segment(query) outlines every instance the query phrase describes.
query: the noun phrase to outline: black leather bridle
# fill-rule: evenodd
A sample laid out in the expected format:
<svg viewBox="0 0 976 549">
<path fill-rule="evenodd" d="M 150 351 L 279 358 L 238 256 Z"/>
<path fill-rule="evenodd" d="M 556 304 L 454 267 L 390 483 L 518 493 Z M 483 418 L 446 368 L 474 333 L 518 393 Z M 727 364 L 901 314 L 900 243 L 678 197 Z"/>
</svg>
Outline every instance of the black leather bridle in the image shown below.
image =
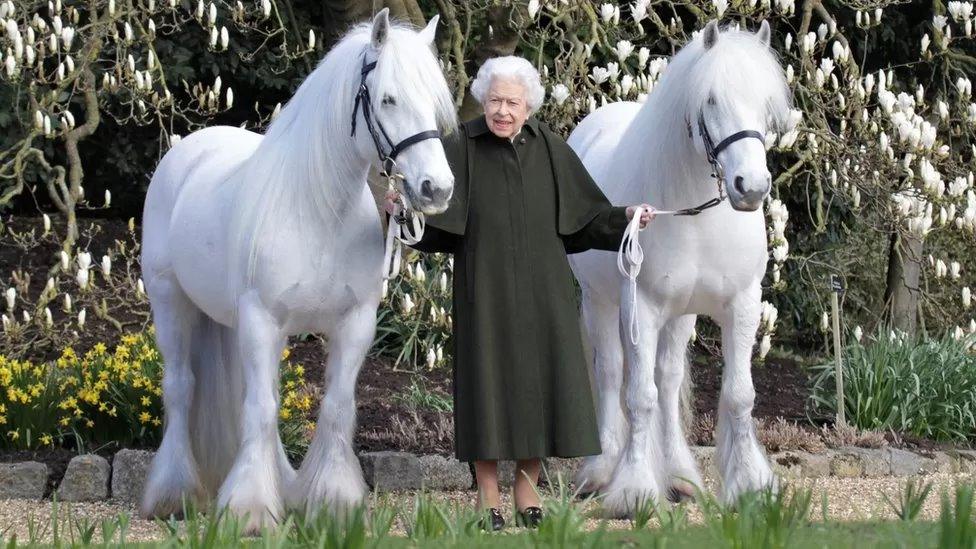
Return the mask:
<svg viewBox="0 0 976 549">
<path fill-rule="evenodd" d="M 428 139 L 437 139 L 442 136 L 439 130 L 429 130 L 420 132 L 404 139 L 395 145 L 378 118 L 374 118 L 373 108 L 369 89 L 366 83 L 366 77 L 376 66 L 376 62 L 366 63 L 364 56 L 361 72 L 361 80 L 355 100 L 351 124 L 351 136 L 355 136 L 358 110 L 362 107 L 362 114 L 377 151 L 382 166 L 380 174 L 390 179 L 398 176 L 397 171 L 396 159 L 399 154 L 412 145 Z M 381 135 L 387 144 L 388 152 L 385 151 L 381 139 Z"/>
<path fill-rule="evenodd" d="M 737 141 L 749 138 L 755 138 L 765 143 L 763 134 L 754 130 L 741 130 L 727 137 L 716 145 L 707 128 L 703 112 L 699 111 L 697 123 L 703 142 L 707 159 L 713 170 L 712 176 L 717 180 L 719 196 L 711 199 L 697 206 L 676 211 L 673 215 L 678 216 L 693 216 L 718 205 L 727 198 L 723 185 L 724 171 L 718 159 L 719 153 Z M 692 138 L 692 129 L 690 121 L 687 125 L 689 138 Z"/>
</svg>

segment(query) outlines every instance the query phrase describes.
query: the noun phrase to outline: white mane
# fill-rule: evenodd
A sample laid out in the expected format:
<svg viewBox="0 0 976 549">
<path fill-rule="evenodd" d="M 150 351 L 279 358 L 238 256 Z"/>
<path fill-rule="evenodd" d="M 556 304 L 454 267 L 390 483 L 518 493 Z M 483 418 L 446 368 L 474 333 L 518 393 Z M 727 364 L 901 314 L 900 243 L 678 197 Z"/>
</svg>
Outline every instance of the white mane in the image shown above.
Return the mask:
<svg viewBox="0 0 976 549">
<path fill-rule="evenodd" d="M 257 150 L 241 168 L 239 177 L 228 179 L 240 187 L 235 192 L 238 201 L 230 225 L 231 262 L 246 252 L 248 259 L 247 281 L 252 279 L 257 254 L 268 228 L 282 225 L 272 221 L 287 216 L 298 217 L 301 227 L 317 220 L 327 226 L 342 223 L 341 205 L 359 196 L 365 183 L 369 164 L 374 158 L 360 158 L 350 133 L 353 109 L 364 57 L 370 49 L 370 23 L 354 27 L 338 42 L 304 81 L 270 126 Z M 371 93 L 374 103 L 386 93 L 400 98 L 401 109 L 433 108 L 442 133 L 454 130 L 457 121 L 454 102 L 434 52 L 426 41 L 412 27 L 397 23 L 390 26 L 387 38 L 377 57 L 377 65 L 371 75 Z M 366 135 L 368 131 L 360 118 L 357 124 L 357 136 Z M 416 128 L 414 132 L 430 128 Z"/>
<path fill-rule="evenodd" d="M 654 174 L 651 180 L 664 183 L 657 188 L 667 194 L 667 182 L 681 182 L 695 179 L 704 159 L 687 138 L 689 121 L 697 134 L 697 116 L 712 95 L 721 113 L 729 113 L 745 106 L 767 114 L 768 125 L 764 128 L 750 128 L 761 132 L 776 131 L 783 127 L 788 119 L 791 95 L 782 68 L 773 51 L 750 32 L 725 29 L 714 46 L 706 51 L 701 34 L 685 46 L 671 59 L 660 80 L 621 139 L 618 157 L 635 173 Z M 646 189 L 633 187 L 647 185 L 648 177 L 629 178 L 630 184 L 620 188 L 626 197 L 647 196 Z"/>
</svg>

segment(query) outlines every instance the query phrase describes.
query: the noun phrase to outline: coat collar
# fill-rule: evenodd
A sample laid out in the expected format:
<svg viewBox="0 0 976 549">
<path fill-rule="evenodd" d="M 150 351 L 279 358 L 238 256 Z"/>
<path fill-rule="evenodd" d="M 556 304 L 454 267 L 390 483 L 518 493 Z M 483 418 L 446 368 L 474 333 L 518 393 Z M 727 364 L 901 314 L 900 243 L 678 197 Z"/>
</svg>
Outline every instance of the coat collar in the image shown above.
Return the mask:
<svg viewBox="0 0 976 549">
<path fill-rule="evenodd" d="M 464 123 L 469 137 L 473 138 L 490 132 L 485 116 L 481 115 Z M 534 136 L 538 134 L 539 130 L 539 123 L 537 119 L 530 116 L 522 127 L 522 131 L 528 131 L 529 134 Z"/>
</svg>

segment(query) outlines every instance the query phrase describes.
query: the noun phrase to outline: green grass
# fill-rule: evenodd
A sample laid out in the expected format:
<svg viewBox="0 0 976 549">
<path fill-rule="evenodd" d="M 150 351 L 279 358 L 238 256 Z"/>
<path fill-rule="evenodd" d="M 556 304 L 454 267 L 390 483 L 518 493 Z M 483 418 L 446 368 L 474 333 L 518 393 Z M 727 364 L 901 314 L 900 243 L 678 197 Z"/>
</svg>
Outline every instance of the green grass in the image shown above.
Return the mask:
<svg viewBox="0 0 976 549">
<path fill-rule="evenodd" d="M 686 505 L 657 509 L 632 520 L 629 527 L 612 529 L 604 521 L 588 528 L 583 504 L 561 483 L 544 500 L 548 519 L 537 531 L 511 528 L 501 533 L 487 534 L 477 529 L 478 516 L 468 507 L 438 503 L 429 493 L 416 494 L 412 504 L 400 505 L 374 496 L 369 513 L 360 508 L 335 518 L 327 512 L 307 520 L 300 515 L 290 515 L 276 529 L 266 529 L 261 537 L 241 538 L 241 522 L 233 517 L 188 512 L 189 521 L 159 521 L 162 540 L 137 545 L 149 547 L 311 547 L 345 549 L 416 547 L 551 547 L 558 548 L 615 547 L 774 549 L 781 548 L 848 547 L 862 549 L 877 547 L 936 547 L 944 549 L 976 548 L 976 523 L 974 519 L 974 486 L 961 484 L 951 493 L 942 493 L 940 518 L 935 522 L 917 521 L 918 511 L 929 496 L 928 485 L 909 483 L 898 502 L 891 502 L 901 520 L 846 523 L 811 519 L 811 491 L 786 488 L 779 494 L 765 492 L 743 496 L 731 507 L 720 505 L 711 495 L 698 494 L 703 521 L 690 525 Z M 0 535 L 7 547 L 44 545 L 53 547 L 130 546 L 128 515 L 97 521 L 70 515 L 65 523 L 58 520 L 59 508 L 54 502 L 51 523 L 32 522 L 26 539 L 13 539 L 1 528 Z M 404 533 L 393 535 L 398 524 Z"/>
</svg>

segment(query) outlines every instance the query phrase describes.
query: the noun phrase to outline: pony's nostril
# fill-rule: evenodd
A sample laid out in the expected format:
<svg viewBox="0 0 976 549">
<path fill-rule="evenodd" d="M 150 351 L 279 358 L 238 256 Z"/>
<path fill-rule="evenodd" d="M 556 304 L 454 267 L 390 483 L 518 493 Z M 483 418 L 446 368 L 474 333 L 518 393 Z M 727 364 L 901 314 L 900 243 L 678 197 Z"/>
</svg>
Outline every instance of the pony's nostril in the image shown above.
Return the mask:
<svg viewBox="0 0 976 549">
<path fill-rule="evenodd" d="M 743 177 L 741 176 L 736 176 L 734 183 L 734 186 L 737 191 L 741 194 L 745 194 L 745 190 L 743 186 Z"/>
<path fill-rule="evenodd" d="M 421 193 L 425 198 L 432 199 L 433 197 L 433 189 L 432 182 L 428 179 L 424 179 L 421 184 Z"/>
</svg>

